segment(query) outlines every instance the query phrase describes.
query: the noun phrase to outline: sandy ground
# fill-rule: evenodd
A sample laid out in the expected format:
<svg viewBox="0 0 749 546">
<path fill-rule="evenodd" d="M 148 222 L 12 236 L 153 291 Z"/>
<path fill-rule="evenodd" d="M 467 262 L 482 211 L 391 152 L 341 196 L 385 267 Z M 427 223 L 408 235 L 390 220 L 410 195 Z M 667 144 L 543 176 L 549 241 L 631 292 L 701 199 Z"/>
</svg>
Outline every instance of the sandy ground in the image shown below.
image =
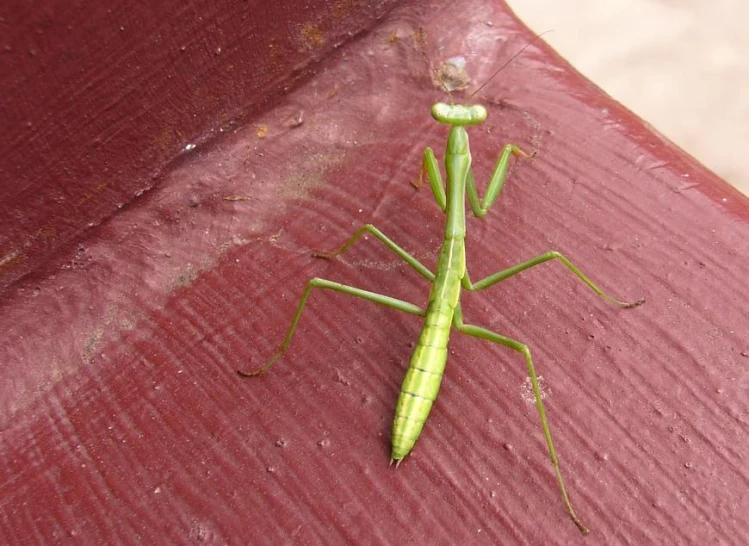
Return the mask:
<svg viewBox="0 0 749 546">
<path fill-rule="evenodd" d="M 537 32 L 553 29 L 543 38 L 579 70 L 603 89 L 743 193 L 749 196 L 749 163 L 744 159 L 749 143 L 749 34 L 746 23 L 749 19 L 749 4 L 740 0 L 684 0 L 680 2 L 633 0 L 602 3 L 591 0 L 510 0 L 511 7 L 522 20 Z"/>
</svg>

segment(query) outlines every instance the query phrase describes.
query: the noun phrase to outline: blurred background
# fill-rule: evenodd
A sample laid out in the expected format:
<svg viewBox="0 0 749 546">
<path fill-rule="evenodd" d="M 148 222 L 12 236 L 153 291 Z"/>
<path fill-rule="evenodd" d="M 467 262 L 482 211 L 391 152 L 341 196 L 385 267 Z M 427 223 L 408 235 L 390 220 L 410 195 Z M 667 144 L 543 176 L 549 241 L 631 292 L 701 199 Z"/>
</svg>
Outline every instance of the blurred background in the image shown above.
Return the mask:
<svg viewBox="0 0 749 546">
<path fill-rule="evenodd" d="M 520 18 L 536 32 L 553 31 L 542 37 L 583 74 L 729 183 L 749 196 L 749 161 L 745 160 L 749 141 L 749 3 L 738 0 L 682 0 L 678 2 L 663 0 L 620 0 L 616 2 L 600 2 L 593 0 L 509 0 L 511 7 Z"/>
</svg>

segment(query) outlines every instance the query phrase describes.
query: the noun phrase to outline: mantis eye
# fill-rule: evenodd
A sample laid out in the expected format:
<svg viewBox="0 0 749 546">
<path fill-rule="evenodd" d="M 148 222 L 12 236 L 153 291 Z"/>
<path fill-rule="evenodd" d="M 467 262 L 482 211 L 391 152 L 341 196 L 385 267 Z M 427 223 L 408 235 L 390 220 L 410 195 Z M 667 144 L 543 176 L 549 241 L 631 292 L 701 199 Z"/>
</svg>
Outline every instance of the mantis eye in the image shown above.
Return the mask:
<svg viewBox="0 0 749 546">
<path fill-rule="evenodd" d="M 469 106 L 461 105 L 451 105 L 440 102 L 433 105 L 431 111 L 433 118 L 439 122 L 450 125 L 473 125 L 482 123 L 487 118 L 487 110 L 482 105 L 473 105 Z"/>
</svg>

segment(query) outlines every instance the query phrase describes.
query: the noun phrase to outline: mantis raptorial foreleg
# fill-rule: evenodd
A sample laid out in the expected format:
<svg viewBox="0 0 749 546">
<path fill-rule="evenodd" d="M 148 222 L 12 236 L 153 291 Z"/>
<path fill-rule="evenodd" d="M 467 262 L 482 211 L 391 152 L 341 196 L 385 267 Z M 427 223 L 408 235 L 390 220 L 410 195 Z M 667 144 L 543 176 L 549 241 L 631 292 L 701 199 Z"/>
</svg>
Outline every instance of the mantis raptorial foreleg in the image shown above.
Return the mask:
<svg viewBox="0 0 749 546">
<path fill-rule="evenodd" d="M 463 286 L 466 290 L 474 292 L 490 287 L 514 275 L 533 267 L 554 259 L 558 260 L 596 293 L 603 298 L 621 307 L 626 308 L 636 307 L 644 303 L 643 298 L 634 302 L 625 302 L 615 299 L 604 292 L 585 275 L 561 253 L 552 250 L 526 261 L 491 275 L 475 283 L 472 283 L 467 272 L 463 279 Z"/>
<path fill-rule="evenodd" d="M 512 156 L 529 158 L 533 155 L 525 152 L 516 145 L 507 143 L 504 147 L 486 190 L 483 200 L 480 200 L 472 171 L 469 169 L 466 180 L 466 194 L 472 211 L 476 217 L 483 217 L 488 211 L 497 198 L 505 183 Z M 436 202 L 444 213 L 446 206 L 446 195 L 438 163 L 433 150 L 428 146 L 424 152 L 423 169 L 426 173 Z"/>
<path fill-rule="evenodd" d="M 542 426 L 548 450 L 565 507 L 571 519 L 584 535 L 590 531 L 584 526 L 575 513 L 570 502 L 561 474 L 561 470 L 548 423 L 537 377 L 531 356 L 529 347 L 523 343 L 496 333 L 485 328 L 464 323 L 461 307 L 457 305 L 453 319 L 453 324 L 459 332 L 508 347 L 522 354 L 525 358 L 534 394 L 535 402 Z"/>
<path fill-rule="evenodd" d="M 425 316 L 426 310 L 408 302 L 380 294 L 320 278 L 313 278 L 307 284 L 298 304 L 291 323 L 279 349 L 266 364 L 257 370 L 249 371 L 237 370 L 238 374 L 247 377 L 259 376 L 269 370 L 277 360 L 281 358 L 288 348 L 312 288 L 322 288 L 350 295 L 411 314 L 419 316 Z"/>
<path fill-rule="evenodd" d="M 426 172 L 428 180 L 434 196 L 435 200 L 442 211 L 445 212 L 446 208 L 446 199 L 445 186 L 443 182 L 439 166 L 434 153 L 430 147 L 426 147 L 424 151 L 422 173 Z"/>
<path fill-rule="evenodd" d="M 513 144 L 507 144 L 504 147 L 486 190 L 483 200 L 479 204 L 479 198 L 472 170 L 469 170 L 467 177 L 466 194 L 473 214 L 477 217 L 483 217 L 496 200 L 504 185 L 507 175 L 510 162 L 511 156 L 529 158 L 533 155 L 525 152 L 517 146 Z"/>
</svg>

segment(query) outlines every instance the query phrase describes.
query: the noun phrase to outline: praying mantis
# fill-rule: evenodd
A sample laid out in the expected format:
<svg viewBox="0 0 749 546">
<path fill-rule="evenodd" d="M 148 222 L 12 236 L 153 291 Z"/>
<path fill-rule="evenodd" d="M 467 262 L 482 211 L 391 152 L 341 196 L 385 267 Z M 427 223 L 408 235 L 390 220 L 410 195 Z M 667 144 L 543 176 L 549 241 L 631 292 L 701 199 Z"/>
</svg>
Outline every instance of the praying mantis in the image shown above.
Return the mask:
<svg viewBox="0 0 749 546">
<path fill-rule="evenodd" d="M 433 119 L 449 127 L 444 159 L 447 183 L 444 183 L 434 151 L 428 147 L 424 150 L 422 172 L 426 174 L 435 201 L 445 215 L 445 234 L 434 272 L 397 244 L 372 224 L 363 225 L 339 249 L 314 256 L 333 259 L 345 253 L 365 234 L 371 235 L 432 284 L 428 304 L 423 308 L 406 301 L 321 278 L 310 279 L 301 296 L 289 327 L 278 351 L 260 369 L 253 371 L 237 370 L 241 376 L 252 377 L 265 373 L 282 357 L 288 348 L 310 294 L 314 288 L 335 291 L 386 306 L 406 313 L 423 317 L 424 324 L 409 365 L 396 406 L 391 436 L 391 462 L 398 466 L 413 448 L 420 435 L 438 393 L 446 364 L 449 335 L 453 328 L 461 333 L 507 347 L 521 354 L 525 359 L 546 443 L 564 506 L 570 518 L 584 535 L 589 532 L 575 513 L 565 487 L 557 454 L 553 443 L 537 377 L 529 347 L 525 344 L 480 326 L 465 323 L 460 302 L 461 291 L 478 292 L 526 270 L 552 260 L 560 262 L 599 296 L 622 308 L 636 307 L 645 302 L 641 299 L 630 303 L 613 298 L 603 291 L 562 254 L 553 250 L 474 282 L 470 278 L 467 270 L 465 245 L 466 229 L 466 196 L 472 213 L 479 218 L 484 217 L 495 202 L 505 183 L 512 158 L 527 158 L 531 156 L 512 143 L 504 146 L 483 197 L 479 195 L 472 172 L 467 126 L 479 125 L 488 117 L 486 107 L 479 105 L 460 105 L 438 102 L 430 108 Z"/>
</svg>

